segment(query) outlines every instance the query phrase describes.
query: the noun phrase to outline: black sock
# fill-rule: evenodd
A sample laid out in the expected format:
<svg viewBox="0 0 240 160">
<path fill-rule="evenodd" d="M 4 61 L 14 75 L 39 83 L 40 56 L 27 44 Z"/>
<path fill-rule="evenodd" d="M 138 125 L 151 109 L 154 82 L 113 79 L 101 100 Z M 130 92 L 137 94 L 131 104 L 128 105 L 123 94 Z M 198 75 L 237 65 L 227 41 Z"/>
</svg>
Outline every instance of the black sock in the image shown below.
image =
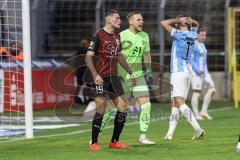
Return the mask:
<svg viewBox="0 0 240 160">
<path fill-rule="evenodd" d="M 239 141 L 237 142 L 240 142 L 240 134 L 239 137 Z"/>
<path fill-rule="evenodd" d="M 102 122 L 103 116 L 103 115 L 96 112 L 93 119 L 92 126 L 92 144 L 97 143 L 98 139 L 98 137 L 100 130 Z"/>
<path fill-rule="evenodd" d="M 112 137 L 112 140 L 110 141 L 115 142 L 119 141 L 119 138 L 123 128 L 126 121 L 126 119 L 127 113 L 121 112 L 118 111 L 115 117 L 114 124 L 114 129 Z"/>
</svg>

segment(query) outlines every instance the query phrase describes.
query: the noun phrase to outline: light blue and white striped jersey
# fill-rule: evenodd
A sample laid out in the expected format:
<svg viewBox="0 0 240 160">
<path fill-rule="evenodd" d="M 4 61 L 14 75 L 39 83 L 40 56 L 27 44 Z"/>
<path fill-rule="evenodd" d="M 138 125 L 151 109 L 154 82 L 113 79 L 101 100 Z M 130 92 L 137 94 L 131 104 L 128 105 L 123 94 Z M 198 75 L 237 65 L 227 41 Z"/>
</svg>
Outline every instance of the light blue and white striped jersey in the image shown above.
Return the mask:
<svg viewBox="0 0 240 160">
<path fill-rule="evenodd" d="M 174 29 L 172 30 L 171 35 L 173 38 L 173 40 L 171 52 L 171 60 L 170 71 L 171 73 L 178 72 L 186 72 L 191 73 L 192 68 L 191 63 L 191 57 L 193 53 L 194 49 L 194 45 L 195 41 L 198 37 L 197 30 L 197 28 L 191 28 L 190 31 L 181 32 L 181 31 Z"/>
<path fill-rule="evenodd" d="M 200 72 L 203 71 L 205 76 L 207 73 L 208 75 L 207 62 L 207 50 L 204 44 L 205 43 L 199 43 L 197 40 L 194 45 L 194 53 L 192 55 L 192 67 L 194 71 L 194 72 L 196 75 L 200 75 Z"/>
</svg>

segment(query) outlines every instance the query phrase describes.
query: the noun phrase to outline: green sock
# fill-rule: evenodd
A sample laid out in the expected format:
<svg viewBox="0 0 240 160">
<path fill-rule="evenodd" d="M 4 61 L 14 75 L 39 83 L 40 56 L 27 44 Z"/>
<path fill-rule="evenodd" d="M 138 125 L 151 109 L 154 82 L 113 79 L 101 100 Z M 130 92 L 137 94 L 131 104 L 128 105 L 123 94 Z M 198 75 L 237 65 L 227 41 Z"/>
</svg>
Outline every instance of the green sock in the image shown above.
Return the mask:
<svg viewBox="0 0 240 160">
<path fill-rule="evenodd" d="M 113 114 L 117 112 L 117 108 L 112 108 L 114 109 L 109 110 L 106 112 L 105 113 L 103 118 L 102 123 L 100 130 L 101 133 L 106 126 L 107 126 L 110 121 Z"/>
<path fill-rule="evenodd" d="M 151 104 L 152 103 L 148 102 L 142 105 L 141 106 L 141 110 L 139 122 L 140 124 L 140 132 L 143 134 L 147 132 L 149 126 L 150 120 L 150 116 Z"/>
</svg>

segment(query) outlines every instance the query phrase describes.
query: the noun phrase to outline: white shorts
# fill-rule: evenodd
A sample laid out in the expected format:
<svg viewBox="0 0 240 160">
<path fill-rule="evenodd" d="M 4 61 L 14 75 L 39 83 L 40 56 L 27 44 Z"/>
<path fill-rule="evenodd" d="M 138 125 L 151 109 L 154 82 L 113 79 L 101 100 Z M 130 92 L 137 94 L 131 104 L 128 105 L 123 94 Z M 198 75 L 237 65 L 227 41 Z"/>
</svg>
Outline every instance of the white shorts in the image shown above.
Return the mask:
<svg viewBox="0 0 240 160">
<path fill-rule="evenodd" d="M 204 77 L 203 89 L 204 88 L 214 87 L 215 88 L 214 82 L 213 81 L 211 76 L 209 73 L 205 75 L 207 76 Z"/>
<path fill-rule="evenodd" d="M 199 76 L 193 76 L 191 81 L 191 85 L 193 90 L 202 90 L 204 88 L 215 87 L 214 83 L 210 74 L 208 72 L 205 77 Z"/>
<path fill-rule="evenodd" d="M 186 100 L 188 93 L 191 80 L 191 74 L 184 72 L 174 72 L 176 73 L 171 73 L 170 81 L 171 85 L 171 98 L 180 97 L 185 98 Z"/>
<path fill-rule="evenodd" d="M 191 80 L 191 86 L 193 90 L 202 90 L 203 86 L 203 77 L 201 76 L 194 75 Z"/>
</svg>

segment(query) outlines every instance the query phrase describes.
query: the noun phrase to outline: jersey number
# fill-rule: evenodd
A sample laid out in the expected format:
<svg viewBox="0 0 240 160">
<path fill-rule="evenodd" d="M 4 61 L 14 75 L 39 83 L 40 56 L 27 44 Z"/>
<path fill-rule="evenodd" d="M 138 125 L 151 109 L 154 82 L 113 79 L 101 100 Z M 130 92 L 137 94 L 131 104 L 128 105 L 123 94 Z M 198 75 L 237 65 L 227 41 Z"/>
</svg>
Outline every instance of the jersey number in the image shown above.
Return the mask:
<svg viewBox="0 0 240 160">
<path fill-rule="evenodd" d="M 135 47 L 133 50 L 132 55 L 136 56 L 140 55 L 142 48 L 140 47 Z"/>
<path fill-rule="evenodd" d="M 102 94 L 103 92 L 103 86 L 96 86 L 96 91 L 98 94 Z"/>
</svg>

